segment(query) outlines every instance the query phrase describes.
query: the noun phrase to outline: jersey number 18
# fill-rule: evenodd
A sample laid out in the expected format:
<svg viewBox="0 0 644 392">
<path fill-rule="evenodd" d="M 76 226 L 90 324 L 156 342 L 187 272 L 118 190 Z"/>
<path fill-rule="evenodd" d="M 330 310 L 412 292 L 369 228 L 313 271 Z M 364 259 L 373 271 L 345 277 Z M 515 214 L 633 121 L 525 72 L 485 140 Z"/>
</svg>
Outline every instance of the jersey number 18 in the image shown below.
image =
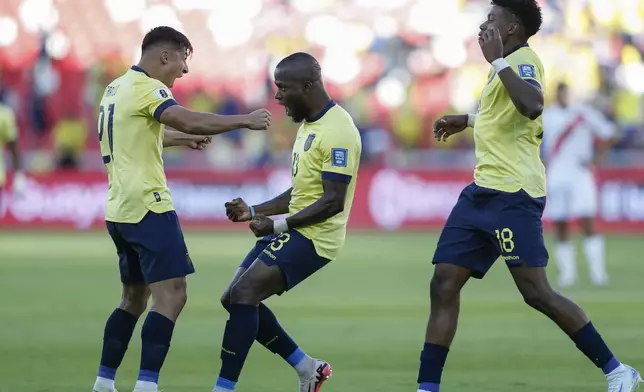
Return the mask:
<svg viewBox="0 0 644 392">
<path fill-rule="evenodd" d="M 102 140 L 104 135 L 105 127 L 105 108 L 102 104 L 99 109 L 99 116 L 100 120 L 98 132 L 99 143 L 101 144 L 101 150 L 104 165 L 110 163 L 113 159 L 113 123 L 115 104 L 108 104 L 107 135 L 109 151 L 109 155 L 105 153 L 108 151 L 104 151 Z"/>
</svg>

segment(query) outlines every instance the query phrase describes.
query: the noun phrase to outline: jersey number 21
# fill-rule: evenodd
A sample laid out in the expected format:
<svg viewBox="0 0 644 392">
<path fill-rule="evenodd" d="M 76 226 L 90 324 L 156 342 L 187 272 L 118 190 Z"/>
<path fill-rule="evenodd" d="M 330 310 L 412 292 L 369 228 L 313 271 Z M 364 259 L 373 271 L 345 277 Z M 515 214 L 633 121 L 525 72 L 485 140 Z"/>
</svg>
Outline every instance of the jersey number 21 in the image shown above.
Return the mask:
<svg viewBox="0 0 644 392">
<path fill-rule="evenodd" d="M 105 165 L 113 161 L 113 123 L 115 104 L 108 104 L 107 113 L 107 148 L 104 147 L 103 138 L 105 131 L 105 108 L 102 104 L 99 109 L 99 116 L 100 120 L 99 123 L 98 136 L 101 149 L 102 158 Z"/>
</svg>

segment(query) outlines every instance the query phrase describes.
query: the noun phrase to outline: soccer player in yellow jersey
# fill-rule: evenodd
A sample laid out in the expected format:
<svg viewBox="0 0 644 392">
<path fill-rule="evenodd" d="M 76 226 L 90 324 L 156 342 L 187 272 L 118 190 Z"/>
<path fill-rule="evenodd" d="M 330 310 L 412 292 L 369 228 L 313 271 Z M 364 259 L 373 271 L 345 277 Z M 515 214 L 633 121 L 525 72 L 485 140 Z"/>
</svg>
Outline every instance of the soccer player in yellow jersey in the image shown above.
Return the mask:
<svg viewBox="0 0 644 392">
<path fill-rule="evenodd" d="M 633 392 L 641 380 L 637 371 L 619 362 L 613 355 L 582 309 L 570 300 L 552 290 L 546 276 L 548 253 L 544 244 L 542 221 L 546 193 L 545 170 L 538 154 L 543 131 L 542 124 L 544 74 L 542 63 L 526 41 L 540 29 L 543 17 L 536 0 L 493 0 L 487 19 L 480 27 L 479 42 L 484 57 L 491 65 L 488 81 L 482 92 L 477 115 L 444 116 L 435 125 L 435 137 L 440 140 L 473 126 L 477 164 L 474 173 L 474 182 L 465 188 L 448 218 L 437 245 L 433 260 L 435 268 L 430 287 L 431 308 L 418 376 L 419 392 L 439 392 L 443 368 L 457 327 L 461 289 L 471 277 L 481 279 L 499 256 L 505 261 L 516 284 L 526 303 L 551 319 L 571 338 L 576 345 L 607 377 L 609 392 Z"/>
<path fill-rule="evenodd" d="M 20 194 L 26 185 L 26 179 L 22 171 L 21 156 L 17 141 L 18 134 L 14 112 L 10 106 L 4 104 L 2 97 L 0 95 L 0 217 L 4 213 L 6 206 L 3 202 L 3 194 L 7 176 L 6 174 L 4 153 L 5 147 L 12 153 L 13 177 L 12 190 L 14 194 Z"/>
<path fill-rule="evenodd" d="M 141 334 L 142 349 L 140 370 L 135 392 L 156 392 L 159 373 L 169 348 L 175 322 L 186 302 L 186 276 L 194 271 L 166 181 L 163 165 L 162 150 L 164 146 L 183 145 L 200 148 L 209 141 L 210 136 L 240 128 L 263 130 L 270 126 L 270 113 L 263 108 L 248 115 L 226 116 L 191 111 L 177 104 L 169 90 L 177 79 L 188 72 L 186 60 L 192 51 L 191 43 L 185 35 L 169 27 L 156 27 L 143 38 L 141 62 L 107 86 L 99 107 L 98 132 L 102 156 L 108 175 L 109 185 L 106 208 L 106 222 L 108 231 L 117 249 L 123 291 L 121 303 L 109 318 L 105 327 L 100 366 L 94 392 L 113 392 L 115 374 L 123 358 L 139 316 L 145 311 L 148 297 L 152 296 L 154 303 L 144 323 Z M 165 129 L 166 124 L 174 130 Z"/>
<path fill-rule="evenodd" d="M 250 221 L 250 228 L 257 237 L 262 237 L 245 258 L 222 297 L 222 303 L 230 315 L 224 334 L 221 353 L 222 365 L 214 392 L 229 392 L 234 390 L 249 350 L 255 340 L 288 362 L 298 373 L 301 392 L 317 392 L 331 373 L 331 367 L 327 362 L 309 357 L 296 344 L 283 329 L 272 312 L 262 301 L 291 289 L 336 258 L 345 241 L 346 226 L 354 195 L 361 152 L 361 141 L 359 133 L 350 115 L 329 97 L 322 82 L 320 64 L 307 53 L 295 53 L 282 60 L 275 69 L 276 99 L 296 123 L 303 122 L 297 134 L 292 155 L 292 187 L 272 200 L 250 207 L 240 198 L 226 204 L 227 215 L 232 222 Z M 267 216 L 288 214 L 287 218 L 274 221 Z"/>
</svg>

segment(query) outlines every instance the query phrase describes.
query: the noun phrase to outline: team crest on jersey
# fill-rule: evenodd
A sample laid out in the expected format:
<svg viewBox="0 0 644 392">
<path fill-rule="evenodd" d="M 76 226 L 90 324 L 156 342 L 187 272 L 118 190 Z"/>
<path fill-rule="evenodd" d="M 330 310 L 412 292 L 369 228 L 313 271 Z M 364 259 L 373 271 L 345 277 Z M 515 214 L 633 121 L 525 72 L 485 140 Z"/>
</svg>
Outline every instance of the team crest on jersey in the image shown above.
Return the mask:
<svg viewBox="0 0 644 392">
<path fill-rule="evenodd" d="M 154 91 L 154 95 L 159 99 L 163 99 L 168 98 L 172 95 L 170 93 L 167 89 L 163 88 L 159 88 Z"/>
<path fill-rule="evenodd" d="M 314 140 L 316 136 L 316 134 L 312 134 L 309 134 L 305 142 L 304 146 L 304 150 L 305 152 L 309 150 L 311 147 Z"/>
<path fill-rule="evenodd" d="M 523 64 L 519 65 L 519 75 L 523 78 L 536 78 L 536 74 L 534 65 L 529 64 Z"/>
</svg>

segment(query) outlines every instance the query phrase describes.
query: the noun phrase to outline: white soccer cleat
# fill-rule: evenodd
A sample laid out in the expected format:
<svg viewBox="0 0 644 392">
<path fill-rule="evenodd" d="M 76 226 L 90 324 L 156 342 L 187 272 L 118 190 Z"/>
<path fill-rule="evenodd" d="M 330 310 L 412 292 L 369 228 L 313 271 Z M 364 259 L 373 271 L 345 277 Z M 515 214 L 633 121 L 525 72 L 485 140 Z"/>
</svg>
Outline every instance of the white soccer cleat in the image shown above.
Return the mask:
<svg viewBox="0 0 644 392">
<path fill-rule="evenodd" d="M 108 389 L 97 387 L 96 386 L 93 388 L 93 392 L 119 392 L 115 389 Z"/>
<path fill-rule="evenodd" d="M 332 368 L 330 364 L 324 361 L 316 359 L 315 369 L 312 375 L 307 378 L 300 377 L 300 392 L 319 392 L 323 384 L 332 374 Z"/>
<path fill-rule="evenodd" d="M 606 376 L 608 383 L 608 392 L 633 392 L 637 390 L 642 380 L 641 376 L 638 371 L 627 365 L 623 364 Z"/>
</svg>

